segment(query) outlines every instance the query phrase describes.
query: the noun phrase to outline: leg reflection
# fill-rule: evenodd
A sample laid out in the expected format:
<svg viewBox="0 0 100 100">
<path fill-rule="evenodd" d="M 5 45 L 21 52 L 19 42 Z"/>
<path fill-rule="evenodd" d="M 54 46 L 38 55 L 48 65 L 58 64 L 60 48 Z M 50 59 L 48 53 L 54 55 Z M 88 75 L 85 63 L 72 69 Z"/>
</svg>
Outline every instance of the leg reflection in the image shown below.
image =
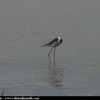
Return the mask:
<svg viewBox="0 0 100 100">
<path fill-rule="evenodd" d="M 51 64 L 50 62 L 48 69 L 49 67 L 49 82 L 52 86 L 57 87 L 62 87 L 63 83 L 64 70 L 63 67 L 55 65 L 57 64 L 55 63 Z"/>
</svg>

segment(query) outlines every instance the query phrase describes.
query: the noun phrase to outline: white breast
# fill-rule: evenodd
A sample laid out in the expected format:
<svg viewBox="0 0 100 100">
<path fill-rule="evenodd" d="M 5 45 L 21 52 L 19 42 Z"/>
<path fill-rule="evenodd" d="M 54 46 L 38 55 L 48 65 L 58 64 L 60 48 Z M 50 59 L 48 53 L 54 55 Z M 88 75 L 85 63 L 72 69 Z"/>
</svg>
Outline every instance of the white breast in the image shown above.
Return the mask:
<svg viewBox="0 0 100 100">
<path fill-rule="evenodd" d="M 61 39 L 61 37 L 58 37 L 58 44 Z"/>
</svg>

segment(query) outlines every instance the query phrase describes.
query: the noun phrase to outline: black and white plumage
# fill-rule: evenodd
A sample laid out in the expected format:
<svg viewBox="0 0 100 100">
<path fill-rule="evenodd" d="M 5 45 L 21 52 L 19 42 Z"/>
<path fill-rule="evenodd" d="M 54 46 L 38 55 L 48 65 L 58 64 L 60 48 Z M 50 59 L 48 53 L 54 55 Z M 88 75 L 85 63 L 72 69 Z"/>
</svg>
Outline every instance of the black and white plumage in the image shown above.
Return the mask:
<svg viewBox="0 0 100 100">
<path fill-rule="evenodd" d="M 58 38 L 55 38 L 50 42 L 44 45 L 41 46 L 43 47 L 45 46 L 50 47 L 54 47 L 54 48 L 60 45 L 63 41 L 61 37 L 56 37 Z"/>
<path fill-rule="evenodd" d="M 54 38 L 53 40 L 46 44 L 42 45 L 42 47 L 46 46 L 47 47 L 52 47 L 52 48 L 49 53 L 48 55 L 50 62 L 51 60 L 50 59 L 50 55 L 53 49 L 54 49 L 54 54 L 53 52 L 54 60 L 55 63 L 55 55 L 56 47 L 58 47 L 61 43 L 62 45 L 63 39 L 60 37 L 56 37 L 58 38 Z"/>
</svg>

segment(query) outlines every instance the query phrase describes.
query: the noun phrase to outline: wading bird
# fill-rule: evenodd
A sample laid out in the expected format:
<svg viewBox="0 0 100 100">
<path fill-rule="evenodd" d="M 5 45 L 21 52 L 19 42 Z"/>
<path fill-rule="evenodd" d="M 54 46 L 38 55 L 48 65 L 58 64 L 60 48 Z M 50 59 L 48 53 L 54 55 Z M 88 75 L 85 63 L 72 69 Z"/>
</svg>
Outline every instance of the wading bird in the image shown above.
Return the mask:
<svg viewBox="0 0 100 100">
<path fill-rule="evenodd" d="M 52 47 L 52 48 L 49 53 L 48 56 L 50 61 L 51 61 L 50 56 L 50 55 L 54 48 L 53 59 L 54 57 L 54 63 L 55 61 L 55 55 L 56 47 L 58 47 L 63 41 L 63 39 L 62 38 L 58 36 L 58 37 L 53 39 L 53 40 L 46 44 L 42 45 L 42 47 L 46 46 L 47 47 Z"/>
</svg>

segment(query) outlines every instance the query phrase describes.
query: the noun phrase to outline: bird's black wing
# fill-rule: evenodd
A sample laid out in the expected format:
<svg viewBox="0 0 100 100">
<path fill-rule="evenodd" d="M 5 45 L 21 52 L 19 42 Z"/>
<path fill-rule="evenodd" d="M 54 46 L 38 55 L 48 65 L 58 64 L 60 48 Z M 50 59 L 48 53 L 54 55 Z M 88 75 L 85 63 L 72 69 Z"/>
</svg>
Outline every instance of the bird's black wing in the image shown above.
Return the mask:
<svg viewBox="0 0 100 100">
<path fill-rule="evenodd" d="M 58 41 L 58 38 L 54 38 L 53 40 L 48 43 L 44 45 L 42 45 L 42 47 L 51 45 L 52 43 Z"/>
</svg>

